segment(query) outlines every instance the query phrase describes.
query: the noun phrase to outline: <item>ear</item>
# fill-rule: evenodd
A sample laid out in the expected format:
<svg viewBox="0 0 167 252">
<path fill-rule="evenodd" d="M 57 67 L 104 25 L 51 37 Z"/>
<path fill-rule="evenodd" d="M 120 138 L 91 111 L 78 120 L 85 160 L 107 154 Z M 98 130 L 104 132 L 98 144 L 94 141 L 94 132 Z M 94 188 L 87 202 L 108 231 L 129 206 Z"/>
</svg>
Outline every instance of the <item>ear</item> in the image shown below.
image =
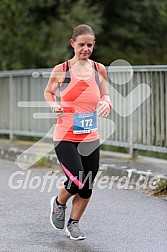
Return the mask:
<svg viewBox="0 0 167 252">
<path fill-rule="evenodd" d="M 72 39 L 70 39 L 70 44 L 74 49 L 74 40 Z"/>
</svg>

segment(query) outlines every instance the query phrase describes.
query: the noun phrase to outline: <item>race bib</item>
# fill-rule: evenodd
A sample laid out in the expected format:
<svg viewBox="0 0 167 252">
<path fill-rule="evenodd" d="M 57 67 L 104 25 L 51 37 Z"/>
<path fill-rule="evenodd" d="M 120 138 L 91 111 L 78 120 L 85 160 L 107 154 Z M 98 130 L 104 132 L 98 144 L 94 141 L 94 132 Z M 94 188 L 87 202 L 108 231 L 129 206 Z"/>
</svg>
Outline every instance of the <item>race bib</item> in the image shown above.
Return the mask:
<svg viewBox="0 0 167 252">
<path fill-rule="evenodd" d="M 97 130 L 96 113 L 97 112 L 91 112 L 89 113 L 78 113 L 74 114 L 73 119 L 73 133 L 76 134 L 83 134 L 92 132 Z"/>
</svg>

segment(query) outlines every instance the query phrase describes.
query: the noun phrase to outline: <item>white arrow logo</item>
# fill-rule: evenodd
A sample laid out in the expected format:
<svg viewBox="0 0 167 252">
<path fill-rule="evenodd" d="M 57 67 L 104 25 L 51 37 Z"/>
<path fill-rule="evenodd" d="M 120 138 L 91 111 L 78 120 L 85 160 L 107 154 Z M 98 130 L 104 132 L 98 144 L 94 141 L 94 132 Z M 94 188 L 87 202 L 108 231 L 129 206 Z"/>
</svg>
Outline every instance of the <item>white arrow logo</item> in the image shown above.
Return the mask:
<svg viewBox="0 0 167 252">
<path fill-rule="evenodd" d="M 111 87 L 111 93 L 110 98 L 111 96 L 111 101 L 113 101 L 113 108 L 120 116 L 125 117 L 129 116 L 131 114 L 150 96 L 151 92 L 149 85 L 145 84 L 139 84 L 136 88 L 131 91 L 126 97 L 122 96 L 115 88 Z"/>
<path fill-rule="evenodd" d="M 109 94 L 113 105 L 113 109 L 122 117 L 126 117 L 133 113 L 151 94 L 150 86 L 144 83 L 140 84 L 135 88 L 125 97 L 120 94 L 115 88 L 111 86 L 111 94 Z M 42 138 L 21 154 L 17 159 L 17 163 L 19 167 L 23 169 L 27 169 L 33 165 L 37 160 L 35 156 L 30 159 L 26 159 L 29 154 L 36 153 L 37 156 L 41 158 L 48 154 L 55 147 L 49 147 L 49 149 L 46 148 L 41 150 L 41 142 L 52 133 L 53 135 L 53 130 L 56 125 L 53 125 L 47 134 Z M 130 81 L 133 75 L 133 70 L 131 66 L 127 61 L 121 60 L 117 60 L 110 65 L 111 67 L 114 66 L 114 73 L 115 71 L 115 65 L 121 66 L 116 68 L 118 72 L 130 72 L 126 75 L 124 75 L 124 79 L 120 79 L 111 74 L 109 76 L 112 82 L 119 85 L 123 85 Z M 100 144 L 101 144 L 114 133 L 116 129 L 116 125 L 111 119 L 107 118 L 98 117 L 98 128 L 100 139 Z M 27 102 L 22 101 L 18 102 L 18 107 L 44 107 L 49 106 L 44 102 Z M 90 154 L 99 146 L 95 146 L 90 149 L 89 148 L 85 149 L 82 148 L 82 142 L 78 145 L 78 149 L 81 154 L 85 156 Z M 55 117 L 55 115 L 50 113 L 33 113 L 33 117 L 37 119 L 41 118 L 46 119 Z M 37 78 L 41 75 L 37 72 L 35 72 L 35 76 L 34 74 L 31 75 L 35 78 Z M 46 73 L 44 73 L 43 76 L 45 79 Z M 51 74 L 47 73 L 47 78 Z M 69 129 L 70 129 L 72 125 L 69 125 Z M 127 67 L 121 67 L 122 65 Z M 112 84 L 106 83 L 110 85 Z"/>
</svg>

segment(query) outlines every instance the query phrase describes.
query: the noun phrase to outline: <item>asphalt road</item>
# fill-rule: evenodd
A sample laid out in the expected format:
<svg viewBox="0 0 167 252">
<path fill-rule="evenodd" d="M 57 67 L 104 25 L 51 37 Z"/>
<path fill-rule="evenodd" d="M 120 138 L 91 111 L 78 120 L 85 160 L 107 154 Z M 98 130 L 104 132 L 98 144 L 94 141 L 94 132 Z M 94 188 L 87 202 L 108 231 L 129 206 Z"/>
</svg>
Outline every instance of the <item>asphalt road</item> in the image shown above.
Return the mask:
<svg viewBox="0 0 167 252">
<path fill-rule="evenodd" d="M 46 252 L 62 252 L 66 251 L 73 252 L 167 252 L 167 201 L 156 197 L 151 197 L 134 187 L 132 190 L 118 189 L 116 184 L 111 188 L 99 189 L 99 183 L 95 185 L 93 196 L 80 222 L 80 227 L 87 237 L 84 241 L 73 241 L 66 237 L 64 231 L 56 231 L 51 225 L 49 220 L 50 208 L 50 198 L 57 193 L 57 185 L 58 177 L 51 185 L 51 174 L 47 182 L 44 178 L 48 174 L 49 170 L 44 168 L 37 168 L 27 171 L 20 170 L 15 163 L 10 161 L 0 160 L 0 247 L 0 251 L 9 252 L 7 251 L 18 252 Z M 71 202 L 69 200 L 66 216 L 68 220 Z"/>
</svg>

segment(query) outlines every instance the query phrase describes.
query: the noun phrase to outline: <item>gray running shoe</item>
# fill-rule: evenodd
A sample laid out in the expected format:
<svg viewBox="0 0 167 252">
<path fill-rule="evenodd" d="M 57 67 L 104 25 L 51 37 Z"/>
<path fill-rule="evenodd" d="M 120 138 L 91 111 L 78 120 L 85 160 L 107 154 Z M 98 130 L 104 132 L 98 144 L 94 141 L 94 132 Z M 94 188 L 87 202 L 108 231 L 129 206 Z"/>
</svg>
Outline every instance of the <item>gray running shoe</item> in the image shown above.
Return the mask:
<svg viewBox="0 0 167 252">
<path fill-rule="evenodd" d="M 70 239 L 75 240 L 81 240 L 85 239 L 85 238 L 84 234 L 80 231 L 79 226 L 79 222 L 77 222 L 73 221 L 73 222 L 67 224 L 66 233 L 70 238 Z"/>
<path fill-rule="evenodd" d="M 62 230 L 64 228 L 65 218 L 65 212 L 66 206 L 57 205 L 56 200 L 56 196 L 54 197 L 52 197 L 50 202 L 51 208 L 50 217 L 50 221 L 53 227 L 58 230 Z"/>
</svg>

